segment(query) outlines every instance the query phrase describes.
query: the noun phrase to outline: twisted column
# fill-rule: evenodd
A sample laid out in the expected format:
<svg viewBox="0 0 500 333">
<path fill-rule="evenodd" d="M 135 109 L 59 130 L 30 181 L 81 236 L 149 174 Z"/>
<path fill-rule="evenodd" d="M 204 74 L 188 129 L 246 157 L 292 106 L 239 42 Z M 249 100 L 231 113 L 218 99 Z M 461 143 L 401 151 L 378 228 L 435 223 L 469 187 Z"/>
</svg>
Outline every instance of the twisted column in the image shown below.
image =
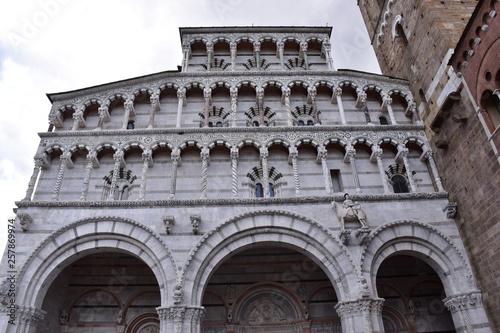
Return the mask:
<svg viewBox="0 0 500 333">
<path fill-rule="evenodd" d="M 264 197 L 268 197 L 270 196 L 269 185 L 269 176 L 268 163 L 268 159 L 269 153 L 267 147 L 262 146 L 259 150 L 260 150 L 260 157 L 262 168 L 262 178 L 264 194 Z"/>
<path fill-rule="evenodd" d="M 214 47 L 213 43 L 209 42 L 206 43 L 207 55 L 207 71 L 209 71 L 211 70 L 211 66 L 213 59 Z"/>
<path fill-rule="evenodd" d="M 117 183 L 119 172 L 121 166 L 124 166 L 125 162 L 124 161 L 124 152 L 121 150 L 117 150 L 113 156 L 114 162 L 114 166 L 111 184 L 110 185 L 110 189 L 108 197 L 108 200 L 114 200 L 115 190 L 116 192 Z"/>
<path fill-rule="evenodd" d="M 437 167 L 433 156 L 433 152 L 431 150 L 427 150 L 429 151 L 425 152 L 425 157 L 427 158 L 434 179 L 439 192 L 443 192 L 445 191 L 443 187 L 441 179 L 439 175 Z"/>
<path fill-rule="evenodd" d="M 264 124 L 264 104 L 263 100 L 264 96 L 264 89 L 261 87 L 257 87 L 256 90 L 257 103 L 259 112 L 259 120 L 260 126 L 263 126 Z"/>
<path fill-rule="evenodd" d="M 382 159 L 382 156 L 383 152 L 381 148 L 377 147 L 373 149 L 373 155 L 375 156 L 377 163 L 381 180 L 384 189 L 384 193 L 390 193 L 390 190 Z"/>
<path fill-rule="evenodd" d="M 139 200 L 144 200 L 145 196 L 147 178 L 147 174 L 149 166 L 152 166 L 152 152 L 150 149 L 146 149 L 142 154 L 143 165 L 142 170 L 141 176 L 140 187 Z"/>
<path fill-rule="evenodd" d="M 293 126 L 293 116 L 291 112 L 290 97 L 291 91 L 289 87 L 282 86 L 281 88 L 282 92 L 282 99 L 285 105 L 286 114 L 287 118 L 287 125 L 289 126 Z"/>
<path fill-rule="evenodd" d="M 325 187 L 327 194 L 332 194 L 333 192 L 333 187 L 330 172 L 327 163 L 327 149 L 323 146 L 319 146 L 318 148 L 317 161 L 318 162 L 322 164 L 322 168 Z"/>
<path fill-rule="evenodd" d="M 60 191 L 62 184 L 63 178 L 68 164 L 71 159 L 71 154 L 68 150 L 68 152 L 64 152 L 60 157 L 60 164 L 56 181 L 52 196 L 52 200 L 58 201 L 59 197 Z"/>
<path fill-rule="evenodd" d="M 257 41 L 253 43 L 254 50 L 255 56 L 256 65 L 257 71 L 260 71 L 260 49 L 261 43 Z"/>
<path fill-rule="evenodd" d="M 180 155 L 180 151 L 177 147 L 172 150 L 171 156 L 172 162 L 172 171 L 171 182 L 170 197 L 171 199 L 175 198 L 176 193 L 176 189 L 177 173 L 178 165 L 180 165 L 181 161 Z"/>
<path fill-rule="evenodd" d="M 325 55 L 327 64 L 329 70 L 335 70 L 333 63 L 333 59 L 331 55 L 331 44 L 328 42 L 324 42 L 322 45 L 322 50 Z"/>
<path fill-rule="evenodd" d="M 202 161 L 201 178 L 201 198 L 203 199 L 207 198 L 207 186 L 208 174 L 209 158 L 210 152 L 209 148 L 205 147 L 203 147 L 201 151 L 200 156 Z"/>
<path fill-rule="evenodd" d="M 313 113 L 314 125 L 319 124 L 318 110 L 317 107 L 316 98 L 317 92 L 316 87 L 309 87 L 308 90 L 308 96 L 313 106 Z"/>
<path fill-rule="evenodd" d="M 333 91 L 332 102 L 334 102 L 335 101 L 338 106 L 342 125 L 346 125 L 347 124 L 344 111 L 343 104 L 341 97 L 342 93 L 342 88 L 338 87 L 336 88 L 334 88 Z"/>
<path fill-rule="evenodd" d="M 190 45 L 189 43 L 186 43 L 182 44 L 183 57 L 182 62 L 182 72 L 187 72 L 189 58 L 190 56 Z"/>
<path fill-rule="evenodd" d="M 236 127 L 237 109 L 237 102 L 238 90 L 236 87 L 232 87 L 230 88 L 231 106 L 231 113 L 232 123 L 232 127 Z"/>
<path fill-rule="evenodd" d="M 356 190 L 356 193 L 362 193 L 362 191 L 360 185 L 358 174 L 356 168 L 355 162 L 356 150 L 352 148 L 350 148 L 346 150 L 346 156 L 349 160 L 351 167 L 352 172 Z"/>
<path fill-rule="evenodd" d="M 124 103 L 124 106 L 125 112 L 122 127 L 122 129 L 127 129 L 128 124 L 130 117 L 130 115 L 135 113 L 134 107 L 134 103 L 132 98 L 128 98 Z"/>
<path fill-rule="evenodd" d="M 207 87 L 203 89 L 204 99 L 204 127 L 208 127 L 209 125 L 209 110 L 211 102 L 211 89 Z"/>
<path fill-rule="evenodd" d="M 285 69 L 284 62 L 284 42 L 281 41 L 277 43 L 278 56 L 279 56 L 281 70 L 283 70 Z"/>
<path fill-rule="evenodd" d="M 409 152 L 408 148 L 401 148 L 398 154 L 402 159 L 405 166 L 407 176 L 412 192 L 418 192 L 418 189 L 414 179 L 411 167 L 409 161 L 409 157 L 408 159 Z"/>
<path fill-rule="evenodd" d="M 184 104 L 185 104 L 186 89 L 183 87 L 182 87 L 177 90 L 178 103 L 177 116 L 176 124 L 176 128 L 180 128 L 181 126 L 182 109 Z"/>
<path fill-rule="evenodd" d="M 94 151 L 90 151 L 87 156 L 87 164 L 81 191 L 80 199 L 81 201 L 85 201 L 87 196 L 90 182 L 90 179 L 94 166 L 99 166 L 99 163 L 97 159 L 97 153 Z"/>
<path fill-rule="evenodd" d="M 235 71 L 236 67 L 236 63 L 237 47 L 237 43 L 233 41 L 231 42 L 230 43 L 230 48 L 231 66 L 231 70 L 234 71 Z"/>
<path fill-rule="evenodd" d="M 28 186 L 24 200 L 27 201 L 31 201 L 37 179 L 41 169 L 46 163 L 45 162 L 43 155 L 36 155 L 34 159 L 34 164 L 35 164 L 32 175 L 28 184 Z"/>
<path fill-rule="evenodd" d="M 86 123 L 84 117 L 84 106 L 80 106 L 82 107 L 77 108 L 73 114 L 73 116 L 72 116 L 74 121 L 72 130 L 74 131 L 77 130 L 78 127 L 85 127 L 86 125 Z"/>
<path fill-rule="evenodd" d="M 392 125 L 397 124 L 396 119 L 395 121 L 394 113 L 392 107 L 392 98 L 388 97 L 385 97 L 383 100 L 383 104 L 387 109 L 391 122 Z"/>
<path fill-rule="evenodd" d="M 231 162 L 231 182 L 232 196 L 234 197 L 238 197 L 238 167 L 239 151 L 237 147 L 232 147 L 230 152 Z"/>
<path fill-rule="evenodd" d="M 296 147 L 290 147 L 289 154 L 289 164 L 291 161 L 293 171 L 294 181 L 295 192 L 296 196 L 300 196 L 301 195 L 300 188 L 300 183 L 298 171 L 298 166 L 297 161 L 298 163 L 298 151 Z"/>
<path fill-rule="evenodd" d="M 110 120 L 109 109 L 108 105 L 101 105 L 98 109 L 99 120 L 98 123 L 96 130 L 101 130 L 104 122 L 109 122 Z"/>
<path fill-rule="evenodd" d="M 309 70 L 309 66 L 307 54 L 308 43 L 306 42 L 301 42 L 300 45 L 300 50 L 302 55 L 305 62 L 306 71 L 307 70 Z"/>
</svg>

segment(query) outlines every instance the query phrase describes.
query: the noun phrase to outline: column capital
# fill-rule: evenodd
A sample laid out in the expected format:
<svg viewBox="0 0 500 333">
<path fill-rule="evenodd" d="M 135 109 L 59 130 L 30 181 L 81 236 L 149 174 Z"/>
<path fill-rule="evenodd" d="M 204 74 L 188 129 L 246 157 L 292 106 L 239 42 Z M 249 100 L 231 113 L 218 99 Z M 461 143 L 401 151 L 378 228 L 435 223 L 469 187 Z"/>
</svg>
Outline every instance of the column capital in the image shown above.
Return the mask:
<svg viewBox="0 0 500 333">
<path fill-rule="evenodd" d="M 236 52 L 237 48 L 237 43 L 235 41 L 231 41 L 229 44 L 230 48 L 230 52 Z"/>
<path fill-rule="evenodd" d="M 367 95 L 366 92 L 362 91 L 361 90 L 358 94 L 356 102 L 356 107 L 358 108 L 365 107 L 367 99 Z"/>
<path fill-rule="evenodd" d="M 304 41 L 300 43 L 300 51 L 303 52 L 307 52 L 308 47 L 308 43 Z"/>
<path fill-rule="evenodd" d="M 366 313 L 381 314 L 383 305 L 384 299 L 380 298 L 368 298 L 364 299 L 341 301 L 334 307 L 341 319 L 344 320 L 348 318 L 360 316 Z"/>
<path fill-rule="evenodd" d="M 231 160 L 237 159 L 236 160 L 239 158 L 239 149 L 236 147 L 232 147 L 230 151 L 230 154 Z"/>
<path fill-rule="evenodd" d="M 267 159 L 269 154 L 268 149 L 267 147 L 263 146 L 262 145 L 259 149 L 260 155 L 260 159 Z"/>
<path fill-rule="evenodd" d="M 36 328 L 40 322 L 44 319 L 46 312 L 42 310 L 37 308 L 29 307 L 19 306 L 17 310 L 18 318 L 21 328 L 21 332 L 25 332 L 36 331 L 28 329 L 31 327 Z"/>
<path fill-rule="evenodd" d="M 259 41 L 255 41 L 254 43 L 253 41 L 254 52 L 260 52 L 261 43 Z"/>
<path fill-rule="evenodd" d="M 237 98 L 238 94 L 238 88 L 234 87 L 230 87 L 229 92 L 230 90 L 230 97 L 233 98 Z"/>
<path fill-rule="evenodd" d="M 177 95 L 178 99 L 185 99 L 186 92 L 186 88 L 182 87 L 181 87 L 177 89 Z"/>
<path fill-rule="evenodd" d="M 172 153 L 171 151 L 171 156 L 172 162 L 174 162 L 180 164 L 181 162 L 181 153 L 179 148 L 173 148 Z"/>
<path fill-rule="evenodd" d="M 317 152 L 317 162 L 320 163 L 321 163 L 321 161 L 327 158 L 327 150 L 325 146 L 322 145 L 318 147 Z"/>
<path fill-rule="evenodd" d="M 145 164 L 147 162 L 149 166 L 153 166 L 152 151 L 151 149 L 147 148 L 142 152 L 142 160 Z"/>
<path fill-rule="evenodd" d="M 210 149 L 208 147 L 204 147 L 201 149 L 200 156 L 202 160 L 208 160 L 210 156 Z"/>
<path fill-rule="evenodd" d="M 291 89 L 290 88 L 286 86 L 283 86 L 281 87 L 282 95 L 284 98 L 289 98 L 291 93 Z"/>
<path fill-rule="evenodd" d="M 213 54 L 214 50 L 214 44 L 212 42 L 208 42 L 207 41 L 206 46 L 207 53 L 212 52 Z"/>
<path fill-rule="evenodd" d="M 342 88 L 340 87 L 337 87 L 333 88 L 333 93 L 335 97 L 341 96 L 342 94 Z"/>
<path fill-rule="evenodd" d="M 284 42 L 282 41 L 278 41 L 276 44 L 278 50 L 281 50 L 279 49 L 283 50 L 284 48 Z"/>
<path fill-rule="evenodd" d="M 150 102 L 151 106 L 154 111 L 160 111 L 160 102 L 159 93 L 155 92 L 150 96 Z"/>
<path fill-rule="evenodd" d="M 212 92 L 211 88 L 207 87 L 206 86 L 203 90 L 204 99 L 209 101 L 211 100 L 211 96 Z"/>
<path fill-rule="evenodd" d="M 447 307 L 451 314 L 455 313 L 455 312 L 467 309 L 474 309 L 479 308 L 483 306 L 482 299 L 482 295 L 480 291 L 476 290 L 469 292 L 450 296 L 443 299 L 444 305 Z"/>
</svg>

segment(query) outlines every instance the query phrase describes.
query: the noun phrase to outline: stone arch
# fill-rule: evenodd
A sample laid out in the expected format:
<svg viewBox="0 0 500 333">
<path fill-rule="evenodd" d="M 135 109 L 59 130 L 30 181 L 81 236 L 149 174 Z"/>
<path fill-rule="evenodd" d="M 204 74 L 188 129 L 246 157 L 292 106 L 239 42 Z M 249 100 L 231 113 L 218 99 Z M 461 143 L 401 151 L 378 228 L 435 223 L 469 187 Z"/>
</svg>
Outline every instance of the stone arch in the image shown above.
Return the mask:
<svg viewBox="0 0 500 333">
<path fill-rule="evenodd" d="M 390 89 L 392 90 L 388 91 L 387 95 L 392 98 L 393 95 L 398 95 L 404 98 L 407 103 L 407 105 L 409 105 L 413 102 L 413 98 L 411 94 L 411 92 L 404 90 L 405 91 L 398 89 Z"/>
<path fill-rule="evenodd" d="M 203 90 L 205 87 L 205 85 L 203 83 L 195 81 L 187 83 L 183 86 L 186 90 L 187 91 L 193 88 L 199 88 Z"/>
<path fill-rule="evenodd" d="M 191 45 L 197 42 L 201 42 L 201 43 L 205 44 L 209 41 L 205 38 L 196 37 L 192 38 L 187 42 Z"/>
<path fill-rule="evenodd" d="M 310 86 L 308 82 L 301 80 L 295 80 L 290 82 L 289 82 L 287 86 L 290 88 L 295 87 L 293 86 L 302 87 L 306 89 Z"/>
<path fill-rule="evenodd" d="M 269 140 L 264 143 L 263 142 L 263 146 L 269 148 L 274 145 L 280 145 L 288 149 L 290 148 L 291 144 L 289 141 L 282 139 L 275 138 Z"/>
<path fill-rule="evenodd" d="M 46 293 L 52 282 L 64 268 L 84 255 L 95 253 L 105 250 L 118 251 L 127 253 L 141 259 L 150 267 L 158 282 L 161 294 L 162 304 L 166 304 L 169 300 L 167 293 L 169 287 L 175 285 L 177 278 L 175 261 L 170 250 L 156 233 L 142 224 L 126 218 L 110 216 L 99 216 L 78 221 L 67 225 L 53 232 L 41 242 L 26 260 L 19 272 L 18 279 L 18 301 L 20 306 L 40 308 Z"/>
<path fill-rule="evenodd" d="M 234 145 L 232 146 L 239 149 L 243 148 L 242 147 L 247 145 L 252 146 L 258 149 L 261 147 L 261 143 L 253 139 L 246 139 L 242 141 L 241 141 Z"/>
<path fill-rule="evenodd" d="M 130 141 L 122 144 L 122 145 L 120 148 L 125 152 L 132 148 L 139 148 L 143 151 L 147 150 L 146 149 L 146 147 L 143 143 L 135 141 Z"/>
<path fill-rule="evenodd" d="M 411 255 L 419 258 L 431 266 L 440 276 L 447 295 L 449 296 L 477 289 L 471 271 L 463 254 L 450 238 L 428 224 L 410 220 L 402 220 L 385 224 L 373 231 L 362 251 L 361 260 L 361 269 L 363 273 L 370 277 L 373 292 L 376 292 L 376 276 L 381 263 L 390 256 L 397 253 Z"/>
<path fill-rule="evenodd" d="M 255 89 L 257 88 L 258 84 L 255 82 L 247 80 L 242 80 L 244 81 L 239 81 L 235 86 L 238 90 L 244 86 L 247 86 L 252 88 Z"/>
<path fill-rule="evenodd" d="M 356 137 L 351 140 L 351 145 L 354 146 L 358 144 L 367 146 L 367 147 L 371 148 L 375 145 L 374 144 L 369 138 L 363 137 Z"/>
<path fill-rule="evenodd" d="M 236 44 L 237 43 L 238 44 L 243 41 L 247 41 L 251 43 L 254 43 L 255 41 L 252 37 L 248 36 L 242 36 L 235 39 Z"/>
<path fill-rule="evenodd" d="M 225 81 L 215 81 L 217 82 L 213 82 L 209 87 L 212 91 L 213 90 L 218 87 L 224 87 L 228 89 L 232 88 L 231 87 L 231 84 L 229 82 Z"/>
<path fill-rule="evenodd" d="M 189 140 L 182 142 L 179 146 L 179 148 L 181 151 L 188 147 L 196 147 L 200 149 L 201 149 L 205 146 L 203 144 L 195 140 Z"/>
<path fill-rule="evenodd" d="M 175 90 L 179 89 L 179 85 L 177 83 L 171 82 L 167 82 L 160 84 L 158 88 L 159 88 L 160 92 L 168 88 L 176 89 Z"/>
<path fill-rule="evenodd" d="M 263 36 L 259 37 L 258 41 L 262 43 L 262 42 L 267 41 L 269 41 L 276 44 L 278 41 L 278 39 L 276 37 L 272 36 Z"/>
<path fill-rule="evenodd" d="M 377 145 L 379 146 L 383 144 L 389 144 L 393 146 L 397 149 L 400 144 L 400 143 L 393 138 L 387 137 L 383 137 L 378 140 Z"/>
<path fill-rule="evenodd" d="M 323 145 L 326 146 L 330 144 L 337 144 L 344 148 L 345 150 L 348 145 L 348 142 L 344 139 L 337 137 L 333 136 L 328 138 L 323 141 Z"/>
<path fill-rule="evenodd" d="M 86 150 L 90 152 L 91 151 L 91 147 L 90 146 L 86 144 L 81 144 L 81 143 L 79 144 L 75 144 L 69 147 L 68 150 L 71 154 L 74 154 L 76 151 L 81 150 Z"/>
<path fill-rule="evenodd" d="M 43 151 L 46 155 L 50 155 L 53 151 L 58 150 L 59 150 L 63 153 L 67 151 L 67 148 L 62 146 L 58 144 L 51 144 L 46 147 L 45 148 Z"/>
<path fill-rule="evenodd" d="M 272 242 L 280 243 L 307 255 L 321 267 L 330 280 L 339 299 L 350 299 L 357 280 L 358 269 L 347 249 L 322 225 L 304 216 L 286 211 L 270 210 L 264 210 L 245 213 L 227 220 L 205 234 L 201 241 L 197 244 L 190 254 L 184 266 L 181 279 L 184 289 L 184 301 L 191 305 L 201 304 L 203 294 L 206 283 L 215 267 L 237 250 L 244 249 L 251 245 L 260 243 L 264 244 Z"/>
<path fill-rule="evenodd" d="M 210 142 L 206 145 L 210 150 L 215 147 L 218 146 L 223 146 L 229 149 L 231 149 L 232 145 L 231 143 L 225 140 L 224 140 L 217 139 Z"/>
<path fill-rule="evenodd" d="M 300 138 L 296 140 L 295 140 L 293 144 L 293 146 L 297 147 L 297 148 L 305 144 L 309 144 L 317 149 L 320 145 L 320 143 L 316 142 L 314 139 L 310 138 Z"/>
<path fill-rule="evenodd" d="M 170 142 L 166 141 L 155 141 L 151 143 L 151 150 L 154 151 L 160 147 L 166 147 L 172 150 L 174 146 Z"/>
<path fill-rule="evenodd" d="M 331 89 L 334 89 L 335 86 L 333 82 L 325 80 L 318 80 L 312 85 L 317 88 L 321 86 L 325 86 Z"/>
<path fill-rule="evenodd" d="M 118 151 L 119 148 L 118 147 L 115 143 L 111 142 L 102 142 L 95 146 L 95 150 L 97 154 L 98 153 L 104 149 L 111 149 L 115 151 L 115 152 Z"/>
<path fill-rule="evenodd" d="M 272 86 L 276 87 L 280 89 L 285 86 L 282 82 L 273 80 L 268 80 L 262 84 L 262 88 L 265 90 L 268 87 L 272 87 Z"/>
<path fill-rule="evenodd" d="M 426 144 L 421 138 L 415 137 L 407 137 L 403 142 L 403 146 L 405 146 L 409 143 L 413 143 L 417 145 L 424 151 L 426 146 Z"/>
</svg>

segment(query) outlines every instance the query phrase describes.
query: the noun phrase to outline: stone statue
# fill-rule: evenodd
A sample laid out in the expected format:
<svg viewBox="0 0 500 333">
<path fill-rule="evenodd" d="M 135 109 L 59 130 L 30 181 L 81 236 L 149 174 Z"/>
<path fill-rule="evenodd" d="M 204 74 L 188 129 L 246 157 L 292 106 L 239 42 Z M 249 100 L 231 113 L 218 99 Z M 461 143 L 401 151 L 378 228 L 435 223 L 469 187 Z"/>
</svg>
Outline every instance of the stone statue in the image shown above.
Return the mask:
<svg viewBox="0 0 500 333">
<path fill-rule="evenodd" d="M 344 198 L 345 199 L 341 207 L 336 202 L 332 202 L 332 208 L 336 211 L 340 218 L 341 224 L 341 231 L 345 231 L 345 221 L 353 221 L 358 220 L 361 224 L 362 228 L 367 229 L 369 228 L 366 222 L 366 216 L 364 212 L 361 208 L 359 203 L 352 201 L 348 193 L 345 193 Z"/>
</svg>

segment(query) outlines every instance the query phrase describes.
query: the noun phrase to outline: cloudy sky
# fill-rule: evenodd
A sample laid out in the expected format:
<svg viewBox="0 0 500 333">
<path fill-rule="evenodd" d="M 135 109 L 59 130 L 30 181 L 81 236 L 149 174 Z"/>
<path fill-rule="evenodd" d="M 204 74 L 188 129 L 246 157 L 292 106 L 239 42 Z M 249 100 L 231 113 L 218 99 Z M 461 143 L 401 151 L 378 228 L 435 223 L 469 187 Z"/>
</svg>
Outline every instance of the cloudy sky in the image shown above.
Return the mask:
<svg viewBox="0 0 500 333">
<path fill-rule="evenodd" d="M 183 0 L 179 1 L 165 0 L 134 1 L 130 0 L 25 0 L 21 1 L 2 1 L 0 8 L 0 95 L 2 102 L 0 129 L 0 245 L 2 250 L 5 239 L 7 218 L 13 217 L 14 201 L 23 199 L 33 168 L 33 159 L 39 140 L 37 133 L 48 129 L 48 115 L 51 106 L 45 94 L 72 90 L 161 71 L 176 69 L 181 63 L 181 52 L 178 28 L 201 26 L 327 26 L 333 26 L 332 41 L 332 53 L 336 68 L 346 68 L 379 73 L 379 69 L 355 0 L 310 0 L 306 1 L 290 0 Z"/>
</svg>

